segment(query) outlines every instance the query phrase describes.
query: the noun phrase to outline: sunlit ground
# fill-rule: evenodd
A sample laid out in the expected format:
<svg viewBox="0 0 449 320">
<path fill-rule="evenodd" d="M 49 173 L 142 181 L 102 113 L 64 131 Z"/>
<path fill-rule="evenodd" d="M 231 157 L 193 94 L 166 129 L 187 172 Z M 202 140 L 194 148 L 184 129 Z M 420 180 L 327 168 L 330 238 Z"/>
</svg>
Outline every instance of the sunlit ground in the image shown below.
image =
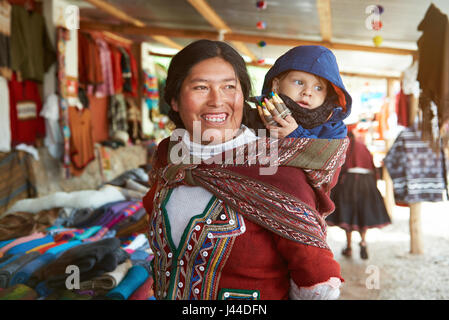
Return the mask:
<svg viewBox="0 0 449 320">
<path fill-rule="evenodd" d="M 347 258 L 341 255 L 341 251 L 346 245 L 345 231 L 337 227 L 328 227 L 328 242 L 337 260 L 340 264 L 345 281 L 340 299 L 449 299 L 449 201 L 434 203 L 422 202 L 421 218 L 422 238 L 424 254 L 420 255 L 410 254 L 409 208 L 396 206 L 394 208 L 392 218 L 392 224 L 381 229 L 369 229 L 366 238 L 368 245 L 369 260 L 361 260 L 359 253 L 359 247 L 360 237 L 358 233 L 353 232 L 352 241 L 353 254 L 352 258 Z"/>
</svg>

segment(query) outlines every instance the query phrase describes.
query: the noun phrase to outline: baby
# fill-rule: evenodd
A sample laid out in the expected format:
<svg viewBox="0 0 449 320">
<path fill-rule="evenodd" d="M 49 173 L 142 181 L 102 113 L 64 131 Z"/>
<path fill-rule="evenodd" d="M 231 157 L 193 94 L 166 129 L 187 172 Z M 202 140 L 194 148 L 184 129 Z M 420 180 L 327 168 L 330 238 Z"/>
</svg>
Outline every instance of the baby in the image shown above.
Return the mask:
<svg viewBox="0 0 449 320">
<path fill-rule="evenodd" d="M 271 109 L 267 108 L 278 125 L 270 124 L 262 117 L 266 129 L 277 129 L 278 138 L 297 138 L 344 139 L 347 134 L 347 129 L 342 120 L 350 114 L 352 101 L 351 97 L 344 87 L 335 57 L 330 50 L 322 46 L 299 46 L 290 50 L 277 59 L 275 63 L 266 74 L 262 90 L 262 97 L 256 97 L 261 104 L 268 98 L 272 98 L 272 102 L 276 101 L 277 94 L 292 113 L 283 118 Z"/>
</svg>

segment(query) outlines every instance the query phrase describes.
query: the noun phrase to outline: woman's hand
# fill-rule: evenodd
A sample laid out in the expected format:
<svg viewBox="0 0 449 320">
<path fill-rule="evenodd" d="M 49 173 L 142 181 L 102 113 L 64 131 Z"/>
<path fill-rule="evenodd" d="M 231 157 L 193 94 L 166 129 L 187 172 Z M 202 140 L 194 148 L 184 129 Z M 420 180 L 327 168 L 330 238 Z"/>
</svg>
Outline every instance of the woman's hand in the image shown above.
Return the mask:
<svg viewBox="0 0 449 320">
<path fill-rule="evenodd" d="M 280 125 L 278 126 L 270 125 L 266 123 L 265 119 L 263 119 L 265 125 L 268 130 L 270 130 L 271 137 L 276 138 L 283 138 L 287 136 L 292 132 L 298 127 L 298 125 L 294 118 L 290 115 L 289 115 L 284 118 L 284 119 L 278 116 L 273 116 L 273 119 Z"/>
</svg>

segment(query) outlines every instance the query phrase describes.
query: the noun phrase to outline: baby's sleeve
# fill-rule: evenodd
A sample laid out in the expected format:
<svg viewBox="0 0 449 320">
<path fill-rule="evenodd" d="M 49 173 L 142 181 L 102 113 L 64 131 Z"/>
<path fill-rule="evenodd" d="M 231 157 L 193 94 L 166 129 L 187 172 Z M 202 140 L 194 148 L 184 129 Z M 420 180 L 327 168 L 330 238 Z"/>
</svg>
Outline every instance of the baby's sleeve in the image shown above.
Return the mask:
<svg viewBox="0 0 449 320">
<path fill-rule="evenodd" d="M 297 125 L 299 126 L 286 137 L 287 138 L 313 138 L 317 139 L 319 137 L 316 135 L 312 134 L 309 130 L 304 128 L 300 125 Z"/>
<path fill-rule="evenodd" d="M 281 255 L 286 261 L 290 276 L 290 298 L 295 299 L 334 299 L 338 298 L 341 284 L 344 280 L 341 275 L 340 266 L 338 262 L 334 259 L 333 254 L 330 250 L 309 245 L 298 243 L 276 235 L 277 247 Z"/>
</svg>

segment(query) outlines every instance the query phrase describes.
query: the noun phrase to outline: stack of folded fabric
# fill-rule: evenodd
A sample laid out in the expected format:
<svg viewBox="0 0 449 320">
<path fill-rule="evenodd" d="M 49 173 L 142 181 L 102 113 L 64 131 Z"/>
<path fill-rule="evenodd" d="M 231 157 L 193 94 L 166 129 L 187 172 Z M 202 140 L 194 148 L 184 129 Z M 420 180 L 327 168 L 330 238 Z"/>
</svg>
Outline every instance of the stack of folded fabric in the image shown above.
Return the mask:
<svg viewBox="0 0 449 320">
<path fill-rule="evenodd" d="M 127 259 L 126 261 L 118 265 L 114 271 L 105 273 L 102 275 L 94 278 L 90 280 L 86 281 L 80 283 L 80 291 L 90 290 L 94 296 L 103 296 L 108 292 L 116 287 L 123 280 L 126 275 L 128 271 L 132 266 L 132 263 L 130 259 Z"/>
<path fill-rule="evenodd" d="M 10 281 L 20 268 L 40 255 L 40 253 L 36 252 L 32 252 L 30 253 L 16 254 L 17 258 L 13 258 L 6 261 L 4 265 L 0 269 L 0 288 L 8 288 L 10 285 Z"/>
<path fill-rule="evenodd" d="M 99 241 L 82 244 L 74 247 L 66 251 L 55 260 L 45 267 L 41 269 L 33 275 L 33 283 L 40 282 L 36 285 L 36 289 L 43 295 L 50 292 L 54 289 L 64 288 L 67 276 L 66 271 L 67 267 L 73 265 L 78 267 L 80 276 L 80 281 L 84 281 L 89 280 L 95 277 L 114 270 L 117 266 L 128 258 L 128 254 L 120 248 L 120 241 L 116 238 L 107 238 Z"/>
<path fill-rule="evenodd" d="M 149 271 L 144 266 L 136 265 L 129 269 L 124 279 L 120 283 L 119 285 L 107 293 L 105 297 L 116 300 L 128 300 L 129 297 L 144 284 L 150 275 Z"/>
</svg>

